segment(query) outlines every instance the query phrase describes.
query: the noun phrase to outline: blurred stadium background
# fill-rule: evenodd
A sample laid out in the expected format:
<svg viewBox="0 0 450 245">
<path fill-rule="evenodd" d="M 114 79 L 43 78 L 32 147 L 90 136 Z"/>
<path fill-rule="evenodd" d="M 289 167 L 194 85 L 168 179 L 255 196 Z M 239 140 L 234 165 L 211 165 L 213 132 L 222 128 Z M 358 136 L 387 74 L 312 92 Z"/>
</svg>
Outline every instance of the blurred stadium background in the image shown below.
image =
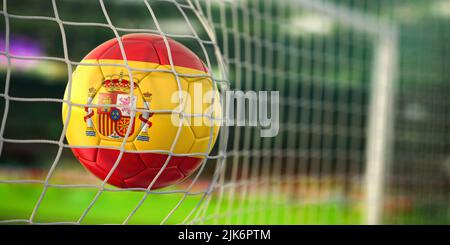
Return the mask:
<svg viewBox="0 0 450 245">
<path fill-rule="evenodd" d="M 217 145 L 214 153 L 226 158 L 209 159 L 196 182 L 190 180 L 176 186 L 152 192 L 130 220 L 129 224 L 366 224 L 450 224 L 450 1 L 443 0 L 208 0 L 148 0 L 163 31 L 190 48 L 202 58 L 202 51 L 194 33 L 202 40 L 214 40 L 207 52 L 215 58 L 214 45 L 219 46 L 226 70 L 221 72 L 219 66 L 214 67 L 213 74 L 221 74 L 231 90 L 279 90 L 281 95 L 280 132 L 276 138 L 259 138 L 259 128 L 231 127 L 221 132 L 222 139 L 229 139 Z M 58 143 L 62 132 L 61 103 L 41 98 L 62 99 L 69 72 L 63 55 L 66 42 L 69 61 L 78 62 L 92 49 L 115 35 L 105 19 L 104 9 L 121 35 L 131 32 L 156 32 L 155 24 L 144 1 L 135 0 L 109 1 L 102 1 L 74 0 L 40 1 L 24 0 L 3 1 L 0 14 L 0 91 L 0 223 L 65 223 L 102 224 L 123 223 L 142 197 L 143 192 L 108 188 L 87 212 L 101 182 L 83 169 L 66 146 L 58 160 Z M 44 184 L 48 190 L 42 196 Z M 66 41 L 61 39 L 63 28 Z M 195 31 L 190 30 L 186 18 Z M 52 165 L 55 171 L 48 175 Z"/>
</svg>

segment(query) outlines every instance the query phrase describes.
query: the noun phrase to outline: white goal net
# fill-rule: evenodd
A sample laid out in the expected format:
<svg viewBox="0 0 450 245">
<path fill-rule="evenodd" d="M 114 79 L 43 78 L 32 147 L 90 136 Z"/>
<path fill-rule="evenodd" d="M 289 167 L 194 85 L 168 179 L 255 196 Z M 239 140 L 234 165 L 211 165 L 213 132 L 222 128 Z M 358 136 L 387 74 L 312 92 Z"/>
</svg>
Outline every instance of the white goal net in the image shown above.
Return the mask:
<svg viewBox="0 0 450 245">
<path fill-rule="evenodd" d="M 61 224 L 380 224 L 450 223 L 450 83 L 448 74 L 450 45 L 450 1 L 331 0 L 138 0 L 90 1 L 86 0 L 12 1 L 2 0 L 0 23 L 0 223 Z M 121 37 L 131 33 L 151 33 L 176 40 L 190 49 L 202 60 L 209 71 L 207 75 L 224 98 L 226 91 L 279 91 L 279 131 L 275 137 L 261 137 L 261 127 L 245 126 L 222 126 L 212 152 L 197 153 L 205 157 L 200 167 L 190 177 L 175 185 L 160 189 L 151 189 L 156 179 L 146 188 L 116 188 L 95 177 L 85 170 L 73 155 L 65 136 L 67 129 L 61 121 L 61 104 L 85 107 L 63 99 L 65 86 L 72 83 L 72 73 L 86 54 L 100 44 L 115 37 L 122 47 Z M 178 157 L 171 147 L 161 173 L 172 156 Z M 117 165 L 124 150 L 123 144 L 117 148 L 121 153 L 113 165 Z M 172 69 L 167 71 L 178 78 L 185 76 Z M 125 68 L 131 73 L 136 68 L 127 64 Z M 177 136 L 173 141 L 172 147 L 181 139 Z M 175 113 L 171 111 L 152 111 L 156 113 Z"/>
</svg>

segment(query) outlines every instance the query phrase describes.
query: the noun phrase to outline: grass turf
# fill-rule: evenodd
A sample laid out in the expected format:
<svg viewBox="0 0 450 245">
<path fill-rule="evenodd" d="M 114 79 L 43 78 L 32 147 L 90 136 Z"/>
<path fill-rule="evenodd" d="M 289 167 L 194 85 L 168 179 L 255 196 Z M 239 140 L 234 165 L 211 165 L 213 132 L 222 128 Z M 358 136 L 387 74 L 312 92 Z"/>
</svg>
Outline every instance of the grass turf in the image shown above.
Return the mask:
<svg viewBox="0 0 450 245">
<path fill-rule="evenodd" d="M 211 198 L 208 208 L 205 214 L 204 224 L 322 224 L 359 224 L 362 220 L 362 212 L 356 205 L 351 206 L 336 200 L 330 200 L 326 202 L 296 205 L 276 205 L 277 197 L 271 196 L 249 200 L 235 199 L 232 203 L 226 197 L 219 203 L 218 198 Z M 76 222 L 93 199 L 98 191 L 92 189 L 72 188 L 60 188 L 50 187 L 47 192 L 35 216 L 34 222 Z M 118 192 L 107 191 L 102 194 L 82 221 L 81 224 L 121 224 L 142 198 L 145 193 L 132 191 Z M 0 220 L 15 219 L 29 219 L 33 209 L 42 191 L 42 186 L 30 184 L 11 185 L 3 183 L 0 187 Z M 130 220 L 128 224 L 159 224 L 184 196 L 182 193 L 172 194 L 150 194 L 144 203 Z M 201 195 L 187 196 L 180 206 L 175 210 L 166 223 L 171 224 L 182 223 L 188 214 L 194 209 L 201 199 Z M 286 204 L 286 200 L 279 203 Z"/>
</svg>

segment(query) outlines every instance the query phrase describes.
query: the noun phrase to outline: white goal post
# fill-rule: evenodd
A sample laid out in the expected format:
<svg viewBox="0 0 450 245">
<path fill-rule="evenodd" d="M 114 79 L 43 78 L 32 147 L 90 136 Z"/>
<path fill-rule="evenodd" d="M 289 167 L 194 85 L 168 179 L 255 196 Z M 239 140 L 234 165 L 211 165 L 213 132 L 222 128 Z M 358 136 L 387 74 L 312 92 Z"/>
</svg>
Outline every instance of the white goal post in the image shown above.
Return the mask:
<svg viewBox="0 0 450 245">
<path fill-rule="evenodd" d="M 397 55 L 397 31 L 394 24 L 381 20 L 376 17 L 368 15 L 363 15 L 357 12 L 352 12 L 344 8 L 340 8 L 329 4 L 324 1 L 318 1 L 298 0 L 297 2 L 303 7 L 307 8 L 314 11 L 319 11 L 331 16 L 337 20 L 356 29 L 369 33 L 375 39 L 374 46 L 375 54 L 373 64 L 371 95 L 368 123 L 366 173 L 365 181 L 366 189 L 366 201 L 365 205 L 367 210 L 366 219 L 366 224 L 382 224 L 383 196 L 384 192 L 385 172 L 392 158 L 393 139 L 395 102 L 396 85 Z"/>
</svg>

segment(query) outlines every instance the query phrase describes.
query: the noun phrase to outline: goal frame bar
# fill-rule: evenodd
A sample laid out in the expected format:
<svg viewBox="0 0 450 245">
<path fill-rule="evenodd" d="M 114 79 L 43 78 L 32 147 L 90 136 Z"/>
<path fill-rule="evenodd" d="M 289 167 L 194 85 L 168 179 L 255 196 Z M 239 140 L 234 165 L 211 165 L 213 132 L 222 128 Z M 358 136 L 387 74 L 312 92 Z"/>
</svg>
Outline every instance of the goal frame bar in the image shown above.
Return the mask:
<svg viewBox="0 0 450 245">
<path fill-rule="evenodd" d="M 364 14 L 344 7 L 329 3 L 322 0 L 296 0 L 295 3 L 305 9 L 323 14 L 330 17 L 342 24 L 368 34 L 374 38 L 374 58 L 372 68 L 369 105 L 368 110 L 368 122 L 366 134 L 366 165 L 364 182 L 365 188 L 365 197 L 364 202 L 365 208 L 365 223 L 371 225 L 382 224 L 384 187 L 387 180 L 386 173 L 392 159 L 392 154 L 394 127 L 394 118 L 396 89 L 395 82 L 398 68 L 397 59 L 398 51 L 397 47 L 398 39 L 397 28 L 391 23 L 385 21 L 378 17 L 365 13 Z"/>
</svg>

